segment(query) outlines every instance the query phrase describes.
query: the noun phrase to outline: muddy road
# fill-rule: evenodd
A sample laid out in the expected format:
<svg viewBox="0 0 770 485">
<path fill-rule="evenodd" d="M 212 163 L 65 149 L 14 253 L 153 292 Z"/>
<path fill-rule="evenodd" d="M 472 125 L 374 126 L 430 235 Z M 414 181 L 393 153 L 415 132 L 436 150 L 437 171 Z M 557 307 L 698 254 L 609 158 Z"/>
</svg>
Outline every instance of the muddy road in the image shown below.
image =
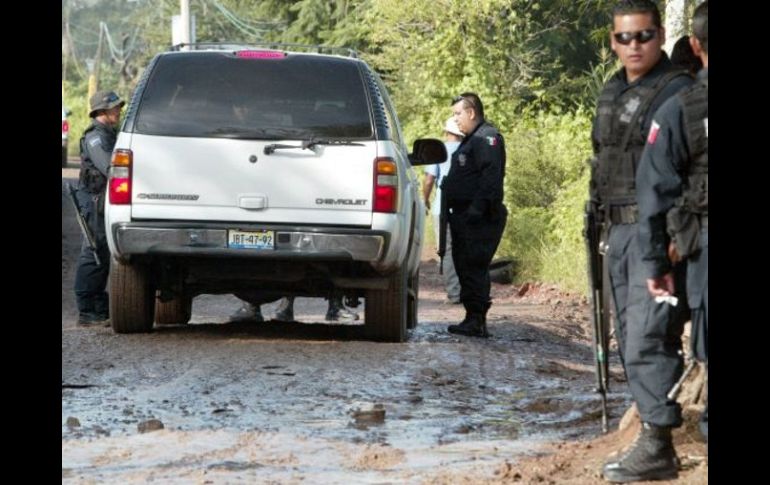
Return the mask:
<svg viewBox="0 0 770 485">
<path fill-rule="evenodd" d="M 194 300 L 191 324 L 156 327 L 152 334 L 115 335 L 109 327 L 78 327 L 72 285 L 80 238 L 75 220 L 62 189 L 62 481 L 68 483 L 160 481 L 166 483 L 318 483 L 442 483 L 469 478 L 473 481 L 505 480 L 508 465 L 542 453 L 546 443 L 587 440 L 599 435 L 600 401 L 595 393 L 588 311 L 585 303 L 547 288 L 526 289 L 495 284 L 489 325 L 492 338 L 485 340 L 448 335 L 446 325 L 462 319 L 462 306 L 446 303 L 432 248 L 425 248 L 421 278 L 419 325 L 403 345 L 360 341 L 358 325 L 332 325 L 324 322 L 325 300 L 298 298 L 294 314 L 302 323 L 269 322 L 277 304 L 263 305 L 266 323 L 228 323 L 228 316 L 239 307 L 233 296 L 201 295 Z M 630 402 L 617 358 L 612 356 L 611 425 L 615 425 Z M 76 180 L 77 165 L 62 170 L 62 182 Z"/>
</svg>

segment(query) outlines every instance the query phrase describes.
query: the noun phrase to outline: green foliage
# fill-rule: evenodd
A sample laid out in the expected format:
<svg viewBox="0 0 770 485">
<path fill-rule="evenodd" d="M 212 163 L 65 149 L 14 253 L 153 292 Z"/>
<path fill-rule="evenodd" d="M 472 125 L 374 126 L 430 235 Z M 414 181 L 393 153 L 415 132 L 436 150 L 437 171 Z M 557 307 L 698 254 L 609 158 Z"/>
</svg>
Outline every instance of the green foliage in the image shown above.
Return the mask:
<svg viewBox="0 0 770 485">
<path fill-rule="evenodd" d="M 589 149 L 590 116 L 583 110 L 579 110 L 575 113 L 547 112 L 526 110 L 505 132 L 508 163 L 506 169 L 506 202 L 512 206 L 525 207 L 549 207 L 555 199 L 558 192 L 564 184 L 578 177 L 582 169 L 582 163 L 588 155 Z"/>
<path fill-rule="evenodd" d="M 583 209 L 588 195 L 587 190 L 590 172 L 586 167 L 581 176 L 567 184 L 559 193 L 552 206 L 551 217 L 548 230 L 548 236 L 542 248 L 540 258 L 542 262 L 540 278 L 544 281 L 558 284 L 567 290 L 585 293 L 587 289 L 586 256 L 582 235 L 583 223 Z"/>
<path fill-rule="evenodd" d="M 89 106 L 87 96 L 87 86 L 83 83 L 63 82 L 62 91 L 62 104 L 72 112 L 68 117 L 68 121 L 70 129 L 68 137 L 68 154 L 75 156 L 79 155 L 79 140 L 83 133 L 90 123 L 89 112 Z"/>
<path fill-rule="evenodd" d="M 529 280 L 539 280 L 542 269 L 542 247 L 548 234 L 550 216 L 546 208 L 534 207 L 524 207 L 508 206 L 509 213 L 503 237 L 497 251 L 497 256 L 509 257 L 516 260 L 518 271 L 516 275 L 516 282 L 521 282 Z"/>
<path fill-rule="evenodd" d="M 555 275 L 564 274 L 570 289 L 578 289 L 579 278 L 567 269 L 576 262 L 575 255 L 583 250 L 581 236 L 582 212 L 587 185 L 585 161 L 590 153 L 590 115 L 584 110 L 580 109 L 573 113 L 533 111 L 525 110 L 506 134 L 507 163 L 505 185 L 505 201 L 510 213 L 503 241 L 499 250 L 500 254 L 518 259 L 522 272 L 518 277 L 558 282 Z M 584 276 L 582 265 L 578 272 Z"/>
</svg>

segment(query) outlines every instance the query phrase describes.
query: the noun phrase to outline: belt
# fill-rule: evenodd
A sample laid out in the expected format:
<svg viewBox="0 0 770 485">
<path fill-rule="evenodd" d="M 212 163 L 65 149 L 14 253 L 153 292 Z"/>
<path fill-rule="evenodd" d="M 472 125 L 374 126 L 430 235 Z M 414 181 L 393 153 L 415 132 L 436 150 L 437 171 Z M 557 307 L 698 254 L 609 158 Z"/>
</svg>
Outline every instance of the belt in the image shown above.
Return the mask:
<svg viewBox="0 0 770 485">
<path fill-rule="evenodd" d="M 615 206 L 610 206 L 609 214 L 609 218 L 612 224 L 632 224 L 638 222 L 638 208 L 636 204 L 631 205 Z"/>
</svg>

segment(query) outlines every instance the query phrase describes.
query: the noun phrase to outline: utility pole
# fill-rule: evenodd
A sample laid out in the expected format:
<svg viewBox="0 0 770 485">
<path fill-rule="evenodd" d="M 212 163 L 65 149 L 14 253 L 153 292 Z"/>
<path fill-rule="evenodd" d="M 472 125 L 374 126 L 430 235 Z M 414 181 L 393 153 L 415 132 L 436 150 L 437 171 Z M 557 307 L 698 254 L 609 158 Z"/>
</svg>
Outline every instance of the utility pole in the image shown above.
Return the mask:
<svg viewBox="0 0 770 485">
<path fill-rule="evenodd" d="M 187 44 L 191 44 L 190 25 L 190 0 L 180 0 L 180 13 L 182 26 L 181 31 L 181 43 Z M 187 50 L 188 48 L 183 49 Z"/>
<path fill-rule="evenodd" d="M 103 23 L 100 21 L 99 26 L 100 30 L 98 44 L 92 72 L 89 78 L 88 93 L 89 100 L 98 89 L 99 85 L 100 64 L 101 62 L 104 36 L 104 32 Z"/>
</svg>

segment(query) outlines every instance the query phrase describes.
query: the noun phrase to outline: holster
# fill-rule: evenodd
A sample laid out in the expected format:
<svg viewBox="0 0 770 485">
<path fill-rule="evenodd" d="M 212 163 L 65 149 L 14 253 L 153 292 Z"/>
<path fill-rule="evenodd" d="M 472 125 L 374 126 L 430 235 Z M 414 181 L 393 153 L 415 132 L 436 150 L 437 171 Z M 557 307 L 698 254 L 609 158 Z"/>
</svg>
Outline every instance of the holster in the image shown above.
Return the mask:
<svg viewBox="0 0 770 485">
<path fill-rule="evenodd" d="M 694 254 L 699 250 L 700 228 L 700 219 L 698 215 L 680 206 L 675 206 L 669 210 L 666 217 L 667 221 L 667 231 L 673 242 L 680 257 L 684 259 Z"/>
</svg>

